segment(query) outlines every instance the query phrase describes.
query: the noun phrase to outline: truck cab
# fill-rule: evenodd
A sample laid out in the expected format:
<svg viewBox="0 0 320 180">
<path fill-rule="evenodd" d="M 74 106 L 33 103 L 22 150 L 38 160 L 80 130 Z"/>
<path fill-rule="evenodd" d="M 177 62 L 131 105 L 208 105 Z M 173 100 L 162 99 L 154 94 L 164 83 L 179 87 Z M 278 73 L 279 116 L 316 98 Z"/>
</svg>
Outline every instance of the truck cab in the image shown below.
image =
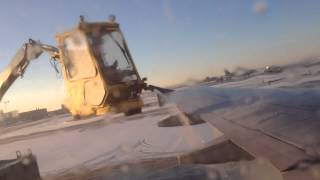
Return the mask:
<svg viewBox="0 0 320 180">
<path fill-rule="evenodd" d="M 75 118 L 86 116 L 103 114 L 107 112 L 123 112 L 127 115 L 141 112 L 141 108 L 143 104 L 139 96 L 142 90 L 146 87 L 145 78 L 141 79 L 128 48 L 127 44 L 121 31 L 119 24 L 115 22 L 115 18 L 111 18 L 109 22 L 87 22 L 81 17 L 79 25 L 70 31 L 56 35 L 60 57 L 59 59 L 61 66 L 67 91 L 68 98 L 66 99 L 65 106 Z"/>
</svg>

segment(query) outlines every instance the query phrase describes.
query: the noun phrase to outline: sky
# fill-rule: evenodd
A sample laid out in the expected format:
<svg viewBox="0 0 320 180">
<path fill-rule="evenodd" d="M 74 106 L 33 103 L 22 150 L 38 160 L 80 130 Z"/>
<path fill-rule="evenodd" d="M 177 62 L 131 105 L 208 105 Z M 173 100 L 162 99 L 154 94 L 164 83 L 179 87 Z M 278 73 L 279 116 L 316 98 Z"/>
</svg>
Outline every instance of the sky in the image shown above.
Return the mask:
<svg viewBox="0 0 320 180">
<path fill-rule="evenodd" d="M 150 84 L 161 86 L 168 86 L 195 79 L 202 79 L 207 76 L 222 74 L 224 68 L 232 69 L 238 66 L 253 67 L 259 67 L 271 64 L 282 64 L 320 55 L 320 0 L 302 1 L 298 0 L 172 0 L 29 0 L 0 0 L 0 69 L 4 69 L 20 46 L 30 38 L 49 44 L 56 45 L 55 34 L 66 31 L 77 25 L 79 21 L 79 15 L 84 15 L 87 21 L 102 21 L 107 20 L 110 14 L 114 14 L 120 24 L 141 77 L 147 77 Z M 39 108 L 55 109 L 61 105 L 66 94 L 61 76 L 54 71 L 49 62 L 49 57 L 44 54 L 30 65 L 22 79 L 17 80 L 1 101 L 10 101 L 5 106 L 2 102 L 0 106 L 4 111 L 15 110 L 24 111 Z"/>
</svg>

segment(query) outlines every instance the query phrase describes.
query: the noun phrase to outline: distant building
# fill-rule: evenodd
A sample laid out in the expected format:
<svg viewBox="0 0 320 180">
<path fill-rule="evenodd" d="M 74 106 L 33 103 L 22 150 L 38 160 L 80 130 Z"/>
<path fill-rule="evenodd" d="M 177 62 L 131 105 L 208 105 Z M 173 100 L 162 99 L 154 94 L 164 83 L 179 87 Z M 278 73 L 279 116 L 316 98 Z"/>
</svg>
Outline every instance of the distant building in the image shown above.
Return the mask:
<svg viewBox="0 0 320 180">
<path fill-rule="evenodd" d="M 4 113 L 1 109 L 0 114 L 0 125 L 7 125 L 11 123 L 17 122 L 19 118 L 19 114 L 17 110 L 12 111 Z"/>
<path fill-rule="evenodd" d="M 38 109 L 24 112 L 20 113 L 16 110 L 5 113 L 1 110 L 0 113 L 0 125 L 8 125 L 20 123 L 33 121 L 42 119 L 48 117 L 48 114 L 47 109 L 43 108 L 44 109 Z"/>
<path fill-rule="evenodd" d="M 49 111 L 48 110 L 48 115 L 51 116 L 59 115 L 63 114 L 67 114 L 68 112 L 68 110 L 63 106 L 65 105 L 61 105 L 61 108 L 55 110 Z"/>
<path fill-rule="evenodd" d="M 44 109 L 38 109 L 30 111 L 23 112 L 19 114 L 19 119 L 27 121 L 32 121 L 42 119 L 48 117 L 48 113 L 46 108 L 42 108 Z"/>
<path fill-rule="evenodd" d="M 266 66 L 264 72 L 265 73 L 279 73 L 283 71 L 283 68 L 279 66 Z"/>
<path fill-rule="evenodd" d="M 229 80 L 231 80 L 234 75 L 234 74 L 229 71 L 228 69 L 224 69 L 224 75 L 225 73 L 224 78 L 224 79 L 228 81 Z"/>
</svg>

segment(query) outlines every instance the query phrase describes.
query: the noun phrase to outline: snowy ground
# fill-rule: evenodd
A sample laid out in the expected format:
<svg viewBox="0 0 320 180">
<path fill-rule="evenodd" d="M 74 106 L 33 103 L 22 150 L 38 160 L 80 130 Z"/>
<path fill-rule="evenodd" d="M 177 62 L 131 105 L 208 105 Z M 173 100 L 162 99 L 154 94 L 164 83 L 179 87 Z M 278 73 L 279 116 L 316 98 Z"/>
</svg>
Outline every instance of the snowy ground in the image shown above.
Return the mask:
<svg viewBox="0 0 320 180">
<path fill-rule="evenodd" d="M 25 124 L 21 127 L 16 127 L 8 129 L 1 129 L 0 134 L 0 159 L 7 159 L 14 158 L 17 149 L 27 153 L 27 149 L 31 149 L 37 157 L 42 176 L 58 173 L 73 168 L 77 168 L 84 167 L 90 169 L 97 168 L 101 166 L 119 163 L 125 161 L 129 161 L 145 158 L 165 156 L 194 150 L 202 148 L 209 142 L 216 138 L 220 137 L 222 133 L 207 123 L 193 126 L 173 127 L 158 127 L 156 123 L 173 114 L 178 113 L 174 105 L 169 105 L 163 108 L 153 107 L 146 108 L 142 114 L 129 117 L 125 117 L 121 114 L 108 115 L 80 121 L 70 121 L 71 117 L 66 115 L 43 120 L 35 122 L 31 125 Z"/>
<path fill-rule="evenodd" d="M 255 75 L 247 79 L 240 81 L 229 82 L 220 84 L 213 85 L 213 87 L 242 88 L 320 88 L 320 58 L 316 58 L 308 61 L 304 61 L 297 63 L 283 66 L 283 71 L 280 73 L 263 73 L 263 69 L 257 69 Z"/>
</svg>

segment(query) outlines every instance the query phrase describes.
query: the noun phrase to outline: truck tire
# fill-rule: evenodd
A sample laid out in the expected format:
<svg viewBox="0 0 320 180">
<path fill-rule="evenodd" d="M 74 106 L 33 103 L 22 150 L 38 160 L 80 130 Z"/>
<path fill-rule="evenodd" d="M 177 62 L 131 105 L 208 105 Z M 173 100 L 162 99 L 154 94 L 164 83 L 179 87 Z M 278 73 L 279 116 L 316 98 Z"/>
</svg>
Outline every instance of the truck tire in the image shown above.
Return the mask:
<svg viewBox="0 0 320 180">
<path fill-rule="evenodd" d="M 140 113 L 142 112 L 141 108 L 137 108 L 137 109 L 128 110 L 127 112 L 124 112 L 125 116 L 129 116 Z"/>
<path fill-rule="evenodd" d="M 78 114 L 72 116 L 73 118 L 73 120 L 76 120 L 74 121 L 79 120 L 81 119 L 81 116 Z"/>
</svg>

